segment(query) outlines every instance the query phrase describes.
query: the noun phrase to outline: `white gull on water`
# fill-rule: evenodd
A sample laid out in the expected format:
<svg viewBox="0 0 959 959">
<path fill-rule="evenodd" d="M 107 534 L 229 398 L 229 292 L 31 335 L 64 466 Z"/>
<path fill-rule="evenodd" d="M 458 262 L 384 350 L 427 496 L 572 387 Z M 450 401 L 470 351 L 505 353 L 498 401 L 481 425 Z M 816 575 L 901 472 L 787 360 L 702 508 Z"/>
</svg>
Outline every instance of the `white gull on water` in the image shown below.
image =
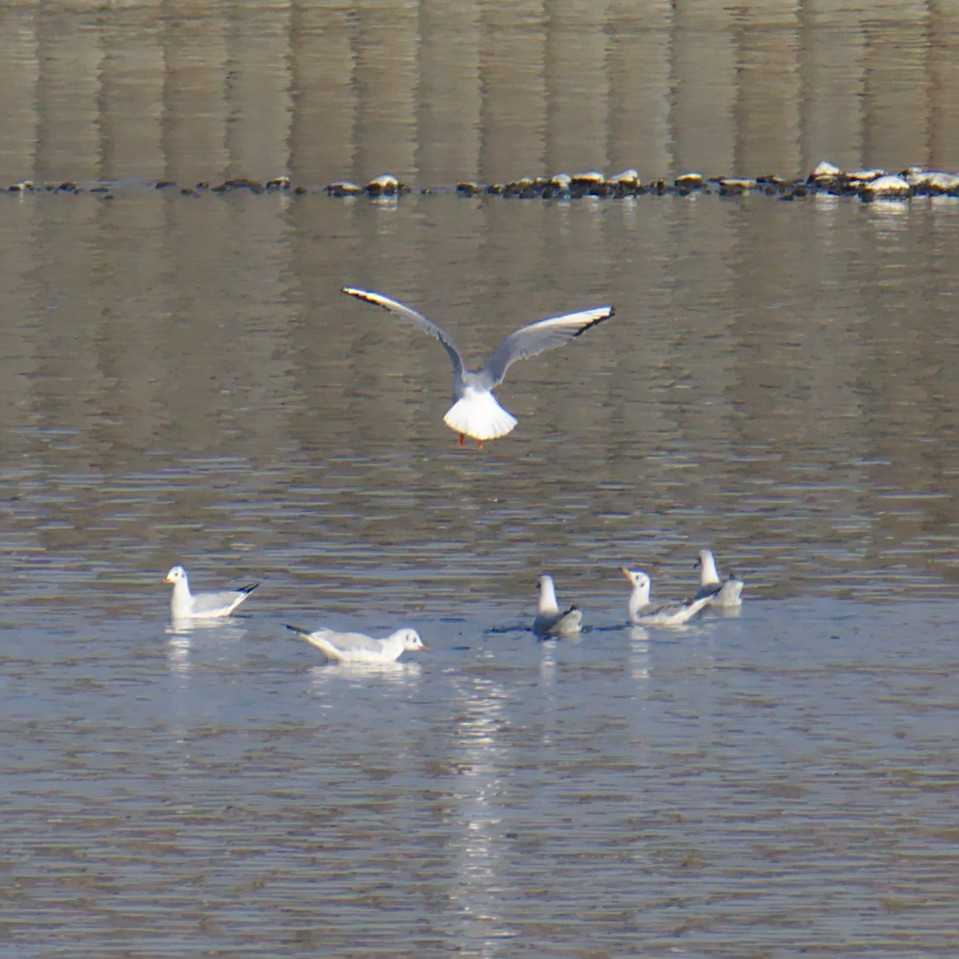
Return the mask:
<svg viewBox="0 0 959 959">
<path fill-rule="evenodd" d="M 427 649 L 416 630 L 409 628 L 401 628 L 381 640 L 361 633 L 339 632 L 323 627 L 313 631 L 285 623 L 287 628 L 323 652 L 329 660 L 347 664 L 385 664 L 395 662 L 403 652 Z"/>
<path fill-rule="evenodd" d="M 192 618 L 211 618 L 228 616 L 238 605 L 244 601 L 259 584 L 255 583 L 232 590 L 191 594 L 187 573 L 181 565 L 170 568 L 163 581 L 174 586 L 171 598 L 171 614 L 173 619 L 178 620 Z"/>
<path fill-rule="evenodd" d="M 621 572 L 633 588 L 628 601 L 628 611 L 629 621 L 634 625 L 678 626 L 687 622 L 709 603 L 712 594 L 677 603 L 652 606 L 650 602 L 651 580 L 645 572 L 621 567 Z"/>
<path fill-rule="evenodd" d="M 511 363 L 564 345 L 615 314 L 613 306 L 602 306 L 542 320 L 523 327 L 505 338 L 480 370 L 467 370 L 462 357 L 449 334 L 415 310 L 379 293 L 344 286 L 342 292 L 380 307 L 412 322 L 439 341 L 446 351 L 453 366 L 452 406 L 444 416 L 444 422 L 459 435 L 461 446 L 466 435 L 480 442 L 505 436 L 515 427 L 517 420 L 499 404 L 491 392 L 502 382 Z"/>
<path fill-rule="evenodd" d="M 700 570 L 700 579 L 701 585 L 694 598 L 698 599 L 704 596 L 710 600 L 710 605 L 722 608 L 734 608 L 742 605 L 741 595 L 744 585 L 741 579 L 732 574 L 724 581 L 720 579 L 712 552 L 708 549 L 702 549 L 699 553 L 699 558 L 697 564 Z"/>
<path fill-rule="evenodd" d="M 582 612 L 574 605 L 569 607 L 564 611 L 560 610 L 556 598 L 554 582 L 550 575 L 542 574 L 538 580 L 539 593 L 536 617 L 533 624 L 533 631 L 541 636 L 556 635 L 562 636 L 575 634 L 580 631 L 582 622 Z"/>
</svg>

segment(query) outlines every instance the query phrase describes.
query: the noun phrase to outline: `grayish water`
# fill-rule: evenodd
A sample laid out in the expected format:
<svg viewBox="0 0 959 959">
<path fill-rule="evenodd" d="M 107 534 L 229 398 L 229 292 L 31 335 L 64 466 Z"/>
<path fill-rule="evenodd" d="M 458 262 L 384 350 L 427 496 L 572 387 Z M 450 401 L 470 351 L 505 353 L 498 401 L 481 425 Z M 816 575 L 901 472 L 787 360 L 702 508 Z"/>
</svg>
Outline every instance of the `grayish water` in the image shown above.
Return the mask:
<svg viewBox="0 0 959 959">
<path fill-rule="evenodd" d="M 492 5 L 394 5 L 389 22 L 369 7 L 173 5 L 102 10 L 79 3 L 54 15 L 21 3 L 0 14 L 0 70 L 9 72 L 0 177 L 132 178 L 108 201 L 92 194 L 0 195 L 0 464 L 2 521 L 0 955 L 711 956 L 954 956 L 957 952 L 956 634 L 959 353 L 955 267 L 959 203 L 949 198 L 866 204 L 850 199 L 693 196 L 551 202 L 413 194 L 391 203 L 243 193 L 190 197 L 138 188 L 145 178 L 209 179 L 290 171 L 313 183 L 389 170 L 420 184 L 635 163 L 639 144 L 654 172 L 802 172 L 824 156 L 849 165 L 958 164 L 954 14 L 924 3 L 905 26 L 876 3 L 867 17 L 748 7 L 735 16 L 656 4 L 636 18 L 607 3 L 600 24 L 573 3 L 509 15 Z M 375 288 L 424 309 L 478 358 L 521 322 L 611 301 L 618 315 L 564 350 L 516 365 L 498 394 L 520 423 L 508 439 L 462 451 L 445 425 L 449 364 L 434 341 L 337 291 L 345 284 Z M 690 592 L 701 545 L 747 581 L 742 614 L 649 633 L 626 628 L 622 562 L 647 568 L 662 599 Z M 282 623 L 419 629 L 431 650 L 374 673 L 327 666 Z M 162 574 L 181 561 L 199 588 L 262 581 L 239 617 L 209 628 L 173 630 Z M 546 568 L 587 617 L 581 642 L 537 643 L 530 633 L 536 575 Z M 610 80 L 638 61 L 665 94 L 630 99 Z M 710 124 L 690 114 L 697 89 L 719 78 Z M 888 125 L 874 112 L 890 99 L 905 109 Z"/>
</svg>

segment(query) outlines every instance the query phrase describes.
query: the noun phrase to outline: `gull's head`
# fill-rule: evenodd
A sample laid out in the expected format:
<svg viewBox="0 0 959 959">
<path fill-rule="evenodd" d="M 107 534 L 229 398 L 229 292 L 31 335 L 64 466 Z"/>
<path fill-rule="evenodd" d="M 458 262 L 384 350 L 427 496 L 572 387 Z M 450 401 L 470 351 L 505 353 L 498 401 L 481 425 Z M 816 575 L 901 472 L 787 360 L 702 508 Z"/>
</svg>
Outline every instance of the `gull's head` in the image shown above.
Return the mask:
<svg viewBox="0 0 959 959">
<path fill-rule="evenodd" d="M 186 572 L 182 566 L 176 565 L 169 570 L 164 578 L 163 582 L 169 584 L 175 584 L 182 581 L 186 581 L 187 577 Z"/>
<path fill-rule="evenodd" d="M 415 629 L 403 629 L 398 631 L 405 651 L 418 651 L 426 649 L 426 647 Z"/>
<path fill-rule="evenodd" d="M 649 589 L 650 585 L 650 578 L 646 573 L 640 570 L 631 570 L 624 566 L 619 568 L 624 577 L 631 585 L 635 589 Z"/>
<path fill-rule="evenodd" d="M 649 576 L 641 570 L 628 568 L 624 566 L 619 569 L 632 588 L 628 603 L 630 615 L 648 605 L 650 601 L 651 581 Z"/>
<path fill-rule="evenodd" d="M 554 590 L 554 583 L 551 575 L 543 573 L 537 578 L 537 587 L 540 592 L 547 590 Z"/>
</svg>

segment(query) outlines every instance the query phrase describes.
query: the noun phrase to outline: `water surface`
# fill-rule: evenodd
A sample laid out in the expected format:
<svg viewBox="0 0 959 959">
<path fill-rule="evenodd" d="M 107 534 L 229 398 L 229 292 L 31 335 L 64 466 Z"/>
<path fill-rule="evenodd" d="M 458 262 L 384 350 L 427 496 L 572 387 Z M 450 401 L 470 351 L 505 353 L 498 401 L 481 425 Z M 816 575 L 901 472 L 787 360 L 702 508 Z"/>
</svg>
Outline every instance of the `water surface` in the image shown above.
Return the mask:
<svg viewBox="0 0 959 959">
<path fill-rule="evenodd" d="M 956 952 L 955 550 L 957 520 L 955 264 L 959 203 L 948 198 L 865 204 L 853 199 L 681 196 L 552 202 L 412 194 L 388 203 L 280 193 L 185 196 L 143 184 L 289 172 L 307 185 L 392 170 L 417 186 L 581 168 L 801 174 L 817 163 L 956 166 L 954 16 L 937 4 L 913 4 L 907 23 L 876 3 L 863 18 L 806 8 L 741 8 L 735 16 L 667 4 L 589 14 L 576 6 L 396 5 L 390 24 L 373 9 L 288 4 L 94 8 L 81 2 L 59 12 L 20 2 L 0 13 L 6 111 L 0 178 L 121 180 L 111 193 L 0 195 L 0 464 L 5 604 L 0 611 L 3 956 L 127 955 L 730 956 L 953 956 Z M 449 362 L 433 340 L 338 291 L 344 284 L 382 290 L 439 320 L 477 360 L 517 325 L 551 314 L 611 302 L 618 314 L 565 349 L 514 366 L 498 395 L 520 422 L 508 439 L 462 450 L 446 426 Z M 683 631 L 630 631 L 619 564 L 643 566 L 663 600 L 694 589 L 696 551 L 707 545 L 747 582 L 741 615 L 706 617 Z M 384 632 L 415 625 L 431 650 L 374 673 L 331 667 L 282 628 L 285 621 Z M 200 588 L 263 582 L 234 620 L 203 629 L 172 630 L 163 572 L 183 562 Z M 579 643 L 537 643 L 530 633 L 536 577 L 547 569 L 589 625 Z"/>
</svg>

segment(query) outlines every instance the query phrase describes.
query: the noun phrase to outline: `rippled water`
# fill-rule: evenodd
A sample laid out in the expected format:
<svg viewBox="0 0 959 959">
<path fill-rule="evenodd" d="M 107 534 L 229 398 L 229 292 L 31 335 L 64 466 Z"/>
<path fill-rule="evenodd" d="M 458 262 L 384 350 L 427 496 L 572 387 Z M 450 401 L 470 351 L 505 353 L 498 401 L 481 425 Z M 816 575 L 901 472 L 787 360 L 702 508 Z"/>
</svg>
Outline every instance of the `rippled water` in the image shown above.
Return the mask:
<svg viewBox="0 0 959 959">
<path fill-rule="evenodd" d="M 947 198 L 864 204 L 855 199 L 679 196 L 552 202 L 412 194 L 391 202 L 243 192 L 192 197 L 141 188 L 145 177 L 278 173 L 283 155 L 313 182 L 389 168 L 423 183 L 576 167 L 577 107 L 631 61 L 610 37 L 648 44 L 647 73 L 696 80 L 693 36 L 743 70 L 756 71 L 784 50 L 798 66 L 774 87 L 797 111 L 717 110 L 732 149 L 706 155 L 710 135 L 677 92 L 649 155 L 671 165 L 800 168 L 807 158 L 949 165 L 950 16 L 934 6 L 895 43 L 881 4 L 856 31 L 832 23 L 699 20 L 679 9 L 665 47 L 608 13 L 607 45 L 565 6 L 549 20 L 546 54 L 519 41 L 539 36 L 536 16 L 501 23 L 490 4 L 468 13 L 454 51 L 432 5 L 421 5 L 416 50 L 403 31 L 355 29 L 343 103 L 309 134 L 296 110 L 289 137 L 237 105 L 282 89 L 311 111 L 318 80 L 300 68 L 301 88 L 285 86 L 290 64 L 313 64 L 320 40 L 339 50 L 343 10 L 322 30 L 314 9 L 209 8 L 233 28 L 223 46 L 171 15 L 139 34 L 151 11 L 132 4 L 98 30 L 91 7 L 55 15 L 18 3 L 2 14 L 1 48 L 35 81 L 8 116 L 18 134 L 0 149 L 0 176 L 132 177 L 112 194 L 0 194 L 0 375 L 4 596 L 0 617 L 0 754 L 4 776 L 0 955 L 410 955 L 955 956 L 957 767 L 954 690 L 958 454 L 952 439 L 959 400 L 955 270 L 959 201 Z M 508 439 L 464 450 L 441 421 L 448 404 L 449 362 L 433 340 L 338 291 L 345 284 L 378 289 L 425 310 L 477 360 L 521 322 L 611 301 L 618 315 L 563 350 L 515 365 L 497 395 L 520 423 Z M 711 615 L 680 631 L 628 629 L 620 563 L 640 564 L 652 574 L 654 597 L 677 598 L 695 587 L 695 553 L 706 544 L 747 582 L 740 615 Z M 381 635 L 401 623 L 416 626 L 431 649 L 377 672 L 334 668 L 283 629 L 283 623 L 344 625 Z M 208 628 L 172 629 L 162 574 L 181 561 L 199 588 L 262 581 L 237 618 Z M 530 632 L 536 576 L 545 568 L 587 617 L 582 641 L 537 643 Z M 939 92 L 900 126 L 877 126 L 868 109 L 916 73 L 940 78 Z M 449 142 L 429 136 L 469 98 L 475 63 L 506 66 L 514 51 L 516 75 L 487 72 L 488 98 Z M 820 79 L 842 65 L 837 103 L 867 105 L 827 150 Z M 229 62 L 243 95 L 188 97 L 178 88 Z M 515 77 L 540 78 L 520 105 L 554 104 L 545 124 L 518 133 Z M 624 160 L 621 110 L 592 115 L 611 163 Z M 165 58 L 122 60 L 117 44 L 132 36 Z M 578 47 L 590 69 L 579 86 L 557 67 Z M 795 136 L 770 139 L 771 115 L 802 118 Z M 641 125 L 656 119 L 653 96 L 634 104 Z M 76 115 L 62 139 L 50 118 Z M 59 53 L 83 50 L 72 75 Z M 302 59 L 276 57 L 288 37 Z M 811 43 L 828 25 L 834 46 Z M 867 96 L 846 95 L 868 74 Z M 723 86 L 719 106 L 743 101 Z M 153 110 L 132 110 L 131 89 Z M 383 26 L 360 7 L 358 24 Z"/>
</svg>

